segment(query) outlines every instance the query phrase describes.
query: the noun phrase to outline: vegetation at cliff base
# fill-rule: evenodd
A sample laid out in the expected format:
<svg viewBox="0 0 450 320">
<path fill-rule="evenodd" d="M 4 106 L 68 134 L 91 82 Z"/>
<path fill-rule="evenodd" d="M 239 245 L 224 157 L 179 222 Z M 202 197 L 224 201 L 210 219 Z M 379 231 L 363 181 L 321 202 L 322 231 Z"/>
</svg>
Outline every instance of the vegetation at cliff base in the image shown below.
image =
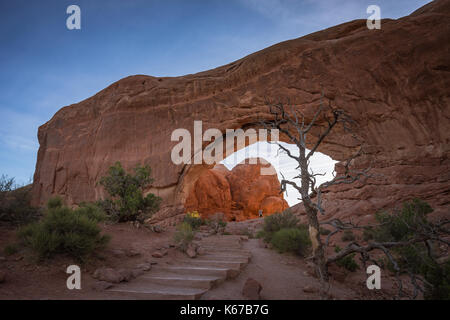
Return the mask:
<svg viewBox="0 0 450 320">
<path fill-rule="evenodd" d="M 21 244 L 30 249 L 36 254 L 39 259 L 51 258 L 58 254 L 66 255 L 83 262 L 90 254 L 106 245 L 109 240 L 109 236 L 101 234 L 101 230 L 97 223 L 105 218 L 100 209 L 93 205 L 82 205 L 76 209 L 72 209 L 63 205 L 61 199 L 56 198 L 49 200 L 42 219 L 38 222 L 32 223 L 22 227 L 18 231 L 18 236 Z"/>
<path fill-rule="evenodd" d="M 12 225 L 22 225 L 37 220 L 39 217 L 39 210 L 30 205 L 31 195 L 31 185 L 25 186 L 17 186 L 14 179 L 2 174 L 0 177 L 0 221 L 8 223 Z"/>
<path fill-rule="evenodd" d="M 112 220 L 117 222 L 136 221 L 143 222 L 159 209 L 161 198 L 150 193 L 144 197 L 144 189 L 150 186 L 153 182 L 151 175 L 151 167 L 137 165 L 133 170 L 133 174 L 127 173 L 119 161 L 109 168 L 107 175 L 101 178 L 99 182 L 109 194 L 111 198 L 106 199 L 98 202 Z"/>
<path fill-rule="evenodd" d="M 197 211 L 192 211 L 194 212 L 188 212 L 185 216 L 183 220 L 183 222 L 184 222 L 190 225 L 193 230 L 194 230 L 198 229 L 201 225 L 205 223 L 205 222 Z"/>
<path fill-rule="evenodd" d="M 191 226 L 191 225 L 186 222 L 183 222 L 177 226 L 177 230 L 174 235 L 174 240 L 175 242 L 182 251 L 186 251 L 188 247 L 189 244 L 193 241 L 195 234 L 195 232 Z"/>
<path fill-rule="evenodd" d="M 397 242 L 412 243 L 406 245 L 397 247 L 392 249 L 392 253 L 398 265 L 399 272 L 416 274 L 425 280 L 425 288 L 424 297 L 428 299 L 450 299 L 450 259 L 442 259 L 442 250 L 437 242 L 430 241 L 420 242 L 410 242 L 419 235 L 439 232 L 438 227 L 429 220 L 428 216 L 433 210 L 429 204 L 419 199 L 415 199 L 409 202 L 405 202 L 400 210 L 396 210 L 392 212 L 381 212 L 376 214 L 376 219 L 379 224 L 377 227 L 365 229 L 365 238 L 378 242 Z M 389 260 L 385 263 L 390 271 L 396 272 L 393 264 Z"/>
<path fill-rule="evenodd" d="M 307 254 L 311 245 L 311 241 L 309 235 L 308 227 L 304 224 L 300 224 L 296 216 L 288 209 L 281 213 L 276 213 L 265 217 L 264 220 L 263 229 L 256 236 L 260 238 L 263 238 L 265 242 L 271 243 L 274 248 L 281 253 L 288 252 L 294 253 L 303 256 Z"/>
</svg>

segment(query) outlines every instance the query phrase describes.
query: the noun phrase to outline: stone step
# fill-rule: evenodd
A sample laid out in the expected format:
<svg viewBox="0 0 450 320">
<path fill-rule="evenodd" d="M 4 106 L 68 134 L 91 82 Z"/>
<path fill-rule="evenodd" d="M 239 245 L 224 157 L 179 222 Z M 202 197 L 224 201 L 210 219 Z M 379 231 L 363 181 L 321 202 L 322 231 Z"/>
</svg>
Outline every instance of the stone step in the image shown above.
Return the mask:
<svg viewBox="0 0 450 320">
<path fill-rule="evenodd" d="M 155 273 L 151 272 L 150 274 L 140 277 L 138 281 L 145 283 L 145 282 L 180 287 L 198 288 L 201 289 L 209 289 L 219 284 L 225 280 L 225 276 L 198 275 L 186 274 L 180 274 L 164 272 L 159 272 Z"/>
<path fill-rule="evenodd" d="M 228 255 L 213 253 L 205 253 L 207 254 L 197 256 L 195 259 L 200 260 L 217 260 L 224 261 L 239 262 L 243 262 L 247 263 L 250 259 L 250 257 L 242 255 Z"/>
<path fill-rule="evenodd" d="M 176 260 L 171 264 L 159 264 L 152 267 L 151 271 L 139 277 L 132 282 L 119 284 L 107 290 L 109 292 L 118 299 L 174 299 L 193 300 L 198 299 L 208 290 L 228 279 L 234 278 L 240 273 L 241 269 L 247 265 L 251 257 L 251 253 L 247 250 L 243 250 L 240 241 L 240 237 L 234 236 L 212 236 L 197 242 L 200 246 L 204 248 L 205 253 L 192 259 L 187 258 L 180 258 Z"/>
<path fill-rule="evenodd" d="M 208 260 L 194 259 L 190 259 L 188 260 L 179 260 L 174 262 L 175 265 L 181 265 L 209 267 L 215 267 L 232 269 L 239 270 L 247 264 L 249 262 L 231 261 L 227 261 L 223 259 L 219 260 Z"/>
<path fill-rule="evenodd" d="M 243 250 L 240 246 L 222 245 L 204 244 L 200 244 L 200 246 L 206 249 L 217 250 L 234 250 L 236 251 Z"/>
<path fill-rule="evenodd" d="M 183 274 L 200 275 L 207 275 L 227 278 L 230 269 L 226 268 L 214 267 L 198 266 L 186 265 L 166 266 L 162 266 L 154 265 L 151 271 L 162 272 L 169 272 L 173 274 L 180 274 L 185 275 Z"/>
<path fill-rule="evenodd" d="M 205 252 L 210 253 L 214 253 L 219 254 L 223 253 L 224 254 L 240 254 L 248 256 L 251 256 L 251 253 L 249 251 L 241 249 L 223 248 L 202 246 L 205 250 Z"/>
<path fill-rule="evenodd" d="M 119 300 L 122 297 L 128 299 L 138 299 L 161 300 L 195 300 L 200 298 L 208 289 L 185 287 L 163 285 L 141 281 L 139 278 L 130 283 L 121 284 L 113 287 L 107 290 L 110 293 L 114 294 Z"/>
</svg>

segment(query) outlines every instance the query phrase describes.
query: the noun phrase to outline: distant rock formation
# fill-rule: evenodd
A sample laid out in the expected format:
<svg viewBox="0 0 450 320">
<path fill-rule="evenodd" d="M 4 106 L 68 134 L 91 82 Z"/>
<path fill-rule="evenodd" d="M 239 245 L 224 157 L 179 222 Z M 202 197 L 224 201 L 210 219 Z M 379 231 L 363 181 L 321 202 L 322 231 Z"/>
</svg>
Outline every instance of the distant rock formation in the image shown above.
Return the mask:
<svg viewBox="0 0 450 320">
<path fill-rule="evenodd" d="M 264 160 L 259 159 L 252 164 L 248 160 L 236 166 L 230 171 L 222 164 L 217 165 L 212 169 L 207 170 L 199 177 L 187 198 L 185 206 L 187 211 L 198 211 L 205 218 L 214 213 L 219 212 L 224 213 L 227 220 L 232 221 L 239 221 L 258 217 L 259 210 L 262 210 L 264 216 L 283 211 L 288 208 L 288 204 L 280 193 L 280 183 L 273 168 L 273 175 L 260 175 L 262 165 L 268 167 L 271 165 Z"/>
<path fill-rule="evenodd" d="M 323 201 L 327 215 L 323 218 L 373 215 L 379 209 L 390 208 L 414 197 L 425 199 L 436 209 L 448 214 L 450 207 L 450 0 L 435 0 L 405 18 L 395 20 L 384 19 L 379 30 L 367 30 L 366 20 L 355 20 L 293 40 L 282 42 L 216 69 L 179 77 L 130 76 L 112 84 L 89 99 L 61 109 L 45 124 L 39 128 L 38 137 L 40 142 L 33 187 L 33 205 L 42 205 L 53 195 L 62 195 L 70 205 L 103 197 L 103 189 L 97 184 L 100 178 L 115 161 L 121 161 L 126 169 L 145 163 L 151 165 L 155 181 L 151 191 L 162 197 L 165 205 L 176 207 L 183 205 L 191 191 L 191 183 L 212 167 L 204 165 L 174 164 L 171 160 L 171 148 L 178 143 L 171 141 L 171 133 L 178 128 L 184 128 L 193 133 L 193 120 L 203 120 L 203 129 L 216 128 L 224 133 L 226 129 L 251 127 L 261 119 L 270 119 L 264 98 L 288 100 L 310 120 L 319 106 L 322 89 L 326 102 L 345 110 L 358 125 L 354 132 L 365 141 L 364 155 L 353 163 L 359 168 L 372 167 L 373 178 L 363 182 L 331 188 L 324 196 Z M 339 161 L 347 159 L 361 145 L 346 132 L 337 129 L 322 144 L 319 151 Z M 225 205 L 226 200 L 234 198 L 231 186 L 229 194 L 225 179 L 218 174 L 209 172 L 198 184 L 217 184 L 217 206 Z M 309 135 L 309 146 L 317 139 L 318 129 Z M 263 204 L 269 207 L 274 204 L 269 199 Z M 165 211 L 158 219 L 170 215 Z M 232 179 L 230 186 L 238 183 Z"/>
</svg>

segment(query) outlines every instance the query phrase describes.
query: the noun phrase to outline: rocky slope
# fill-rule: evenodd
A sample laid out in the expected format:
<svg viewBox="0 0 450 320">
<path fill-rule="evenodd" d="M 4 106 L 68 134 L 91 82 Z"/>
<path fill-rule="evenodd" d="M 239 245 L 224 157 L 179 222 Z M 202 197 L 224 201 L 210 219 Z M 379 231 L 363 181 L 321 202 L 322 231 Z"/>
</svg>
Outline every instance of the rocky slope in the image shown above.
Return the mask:
<svg viewBox="0 0 450 320">
<path fill-rule="evenodd" d="M 326 194 L 325 209 L 332 216 L 368 215 L 381 208 L 389 207 L 412 197 L 421 197 L 443 212 L 448 212 L 450 184 L 450 103 L 450 0 L 436 0 L 406 17 L 396 20 L 383 20 L 381 30 L 367 30 L 365 20 L 356 20 L 303 37 L 278 44 L 216 69 L 175 78 L 158 78 L 142 75 L 130 76 L 114 83 L 90 98 L 59 110 L 52 119 L 39 128 L 38 137 L 40 142 L 33 187 L 33 204 L 42 205 L 51 195 L 60 194 L 70 203 L 98 199 L 103 195 L 97 182 L 111 164 L 119 160 L 129 169 L 138 163 L 150 163 L 156 180 L 151 191 L 161 195 L 169 206 L 184 203 L 196 179 L 211 166 L 204 165 L 175 165 L 171 160 L 171 149 L 177 142 L 171 142 L 171 132 L 177 128 L 185 128 L 193 132 L 193 120 L 203 120 L 203 130 L 216 127 L 223 132 L 227 129 L 252 127 L 260 119 L 269 118 L 263 97 L 287 99 L 309 119 L 319 105 L 320 93 L 324 89 L 326 102 L 345 110 L 358 125 L 353 132 L 365 141 L 365 155 L 354 162 L 357 167 L 371 167 L 375 177 L 362 183 L 332 189 Z M 360 144 L 342 130 L 336 130 L 318 150 L 337 160 L 345 160 Z M 315 131 L 310 138 L 313 143 Z"/>
<path fill-rule="evenodd" d="M 276 175 L 261 175 L 261 166 L 271 166 L 266 161 L 259 161 L 256 164 L 246 163 L 239 164 L 230 171 L 223 165 L 219 164 L 203 173 L 195 183 L 188 196 L 185 205 L 188 212 L 196 210 L 205 218 L 217 212 L 223 212 L 227 220 L 239 221 L 258 217 L 258 211 L 263 209 L 263 215 L 269 215 L 276 212 L 281 212 L 289 207 L 280 191 L 280 183 Z"/>
</svg>

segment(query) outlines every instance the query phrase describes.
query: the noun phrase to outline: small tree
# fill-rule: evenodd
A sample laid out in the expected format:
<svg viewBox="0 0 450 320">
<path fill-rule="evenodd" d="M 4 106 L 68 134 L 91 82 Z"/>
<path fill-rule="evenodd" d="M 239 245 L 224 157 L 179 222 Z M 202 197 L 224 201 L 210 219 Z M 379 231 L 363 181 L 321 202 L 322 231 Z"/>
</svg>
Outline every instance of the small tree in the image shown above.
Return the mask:
<svg viewBox="0 0 450 320">
<path fill-rule="evenodd" d="M 126 172 L 119 161 L 108 169 L 108 175 L 101 178 L 99 182 L 102 185 L 112 198 L 101 201 L 100 204 L 111 218 L 119 222 L 132 221 L 136 220 L 142 222 L 151 214 L 158 211 L 161 198 L 151 193 L 144 197 L 142 192 L 146 187 L 150 186 L 153 181 L 151 177 L 151 168 L 148 166 L 135 166 L 133 175 Z"/>
</svg>

